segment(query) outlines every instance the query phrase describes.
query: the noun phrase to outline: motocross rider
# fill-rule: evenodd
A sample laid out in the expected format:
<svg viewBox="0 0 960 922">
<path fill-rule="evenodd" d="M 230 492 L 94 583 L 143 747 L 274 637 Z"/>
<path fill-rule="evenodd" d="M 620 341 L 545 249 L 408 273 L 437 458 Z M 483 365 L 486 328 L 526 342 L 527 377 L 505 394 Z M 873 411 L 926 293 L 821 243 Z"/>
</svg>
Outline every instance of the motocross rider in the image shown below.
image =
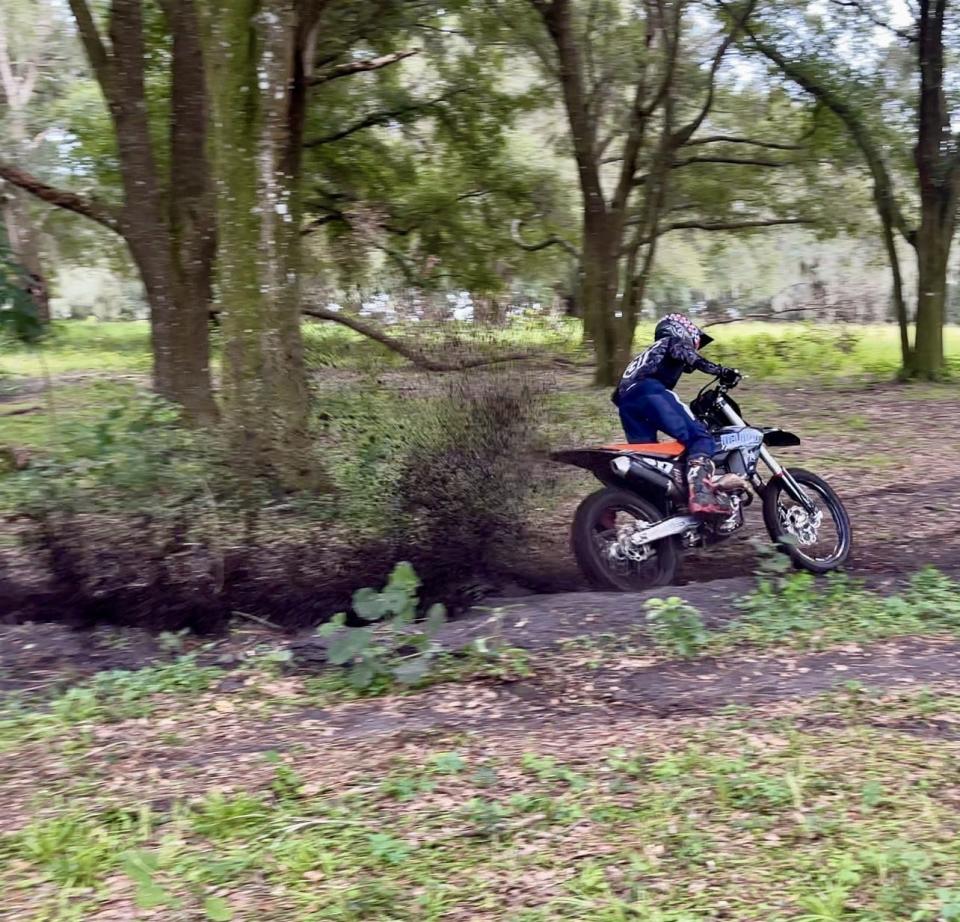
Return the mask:
<svg viewBox="0 0 960 922">
<path fill-rule="evenodd" d="M 714 492 L 711 484 L 716 470 L 712 458 L 717 450 L 716 441 L 708 429 L 675 394 L 674 390 L 682 374 L 696 370 L 719 377 L 724 385 L 734 385 L 742 377 L 737 370 L 717 365 L 699 355 L 697 350 L 713 341 L 711 337 L 704 333 L 685 315 L 673 313 L 660 320 L 655 329 L 655 342 L 629 363 L 613 396 L 629 443 L 651 443 L 657 441 L 657 432 L 662 431 L 684 444 L 687 452 L 687 473 L 690 513 L 705 515 L 729 515 L 733 508 L 726 494 Z"/>
</svg>

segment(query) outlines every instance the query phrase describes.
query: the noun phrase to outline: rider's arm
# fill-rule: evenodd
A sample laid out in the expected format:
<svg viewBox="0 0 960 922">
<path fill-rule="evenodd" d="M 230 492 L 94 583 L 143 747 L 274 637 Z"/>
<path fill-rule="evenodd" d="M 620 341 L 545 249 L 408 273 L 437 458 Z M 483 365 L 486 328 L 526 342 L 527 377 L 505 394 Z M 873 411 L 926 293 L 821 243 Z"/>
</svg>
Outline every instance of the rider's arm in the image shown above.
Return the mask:
<svg viewBox="0 0 960 922">
<path fill-rule="evenodd" d="M 698 370 L 710 375 L 719 376 L 724 368 L 704 358 L 686 341 L 678 337 L 670 337 L 669 353 L 672 357 L 683 362 L 689 370 Z"/>
</svg>

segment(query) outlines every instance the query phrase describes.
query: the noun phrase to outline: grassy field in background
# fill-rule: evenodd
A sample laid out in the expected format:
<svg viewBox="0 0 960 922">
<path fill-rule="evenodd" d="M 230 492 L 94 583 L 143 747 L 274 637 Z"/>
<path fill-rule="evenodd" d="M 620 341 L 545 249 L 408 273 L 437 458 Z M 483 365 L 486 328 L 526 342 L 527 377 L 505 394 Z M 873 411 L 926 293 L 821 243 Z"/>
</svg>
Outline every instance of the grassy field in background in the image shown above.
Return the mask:
<svg viewBox="0 0 960 922">
<path fill-rule="evenodd" d="M 893 373 L 899 365 L 898 333 L 895 326 L 812 325 L 750 322 L 721 325 L 710 330 L 717 340 L 704 353 L 713 359 L 733 364 L 757 378 L 788 378 L 825 372 L 830 374 Z M 62 321 L 55 324 L 53 334 L 41 350 L 50 375 L 86 372 L 108 374 L 149 373 L 149 333 L 146 321 L 109 322 Z M 572 322 L 522 321 L 505 330 L 479 332 L 465 325 L 444 325 L 444 335 L 459 337 L 476 348 L 524 348 L 573 356 L 582 350 L 579 324 Z M 307 324 L 304 328 L 307 359 L 313 367 L 357 368 L 406 365 L 404 359 L 355 333 L 331 324 Z M 0 375 L 35 378 L 45 373 L 36 350 L 0 343 Z M 960 364 L 960 327 L 948 327 L 945 332 L 947 355 L 956 364 Z M 419 326 L 408 326 L 397 331 L 422 338 L 425 347 L 442 344 L 436 330 L 425 334 Z M 652 336 L 652 324 L 641 324 L 637 334 L 637 349 L 643 348 Z"/>
<path fill-rule="evenodd" d="M 0 418 L 0 446 L 7 444 L 43 451 L 62 449 L 102 420 L 109 409 L 130 401 L 150 372 L 149 331 L 146 322 L 108 322 L 60 321 L 39 351 L 0 343 L 0 397 L 31 381 L 33 385 L 19 397 L 8 397 Z M 752 412 L 774 414 L 777 408 L 757 386 L 758 382 L 814 381 L 819 388 L 857 376 L 890 380 L 898 368 L 898 340 L 896 327 L 815 326 L 750 322 L 717 326 L 713 331 L 718 340 L 704 351 L 715 360 L 736 366 L 750 377 L 743 389 Z M 570 443 L 607 439 L 618 429 L 606 389 L 589 388 L 588 353 L 582 349 L 579 326 L 573 322 L 520 321 L 506 330 L 480 331 L 456 323 L 431 332 L 412 324 L 396 332 L 419 339 L 423 348 L 475 350 L 524 349 L 575 361 L 575 366 L 553 366 L 557 380 L 546 380 L 546 433 L 554 441 Z M 326 370 L 364 374 L 413 369 L 405 359 L 372 341 L 335 325 L 310 323 L 304 326 L 307 362 L 321 385 Z M 371 389 L 325 391 L 321 403 L 325 418 L 341 421 L 332 426 L 335 435 L 345 424 L 351 439 L 376 429 L 378 417 L 397 413 L 396 399 L 408 404 L 422 395 L 418 385 L 409 390 L 374 385 Z M 948 360 L 960 373 L 960 327 L 946 329 Z M 680 394 L 688 400 L 702 381 L 684 378 Z M 919 385 L 903 391 L 903 399 L 928 393 L 932 386 Z M 641 348 L 653 333 L 649 323 L 638 330 L 637 349 Z M 46 395 L 39 386 L 48 373 L 56 386 Z M 533 376 L 543 375 L 543 363 L 529 367 Z"/>
</svg>

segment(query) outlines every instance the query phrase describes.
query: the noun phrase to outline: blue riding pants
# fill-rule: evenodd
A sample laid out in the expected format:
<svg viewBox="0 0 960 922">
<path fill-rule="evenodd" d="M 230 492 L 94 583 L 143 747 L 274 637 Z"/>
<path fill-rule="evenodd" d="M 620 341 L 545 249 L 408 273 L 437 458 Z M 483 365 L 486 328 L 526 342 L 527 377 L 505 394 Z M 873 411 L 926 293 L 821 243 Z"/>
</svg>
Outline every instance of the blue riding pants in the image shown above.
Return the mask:
<svg viewBox="0 0 960 922">
<path fill-rule="evenodd" d="M 663 432 L 686 445 L 688 458 L 701 457 L 712 457 L 717 450 L 716 441 L 704 424 L 695 418 L 687 406 L 670 390 L 658 380 L 651 378 L 643 378 L 631 385 L 619 398 L 619 414 L 629 443 L 648 443 L 656 441 L 658 430 Z"/>
</svg>

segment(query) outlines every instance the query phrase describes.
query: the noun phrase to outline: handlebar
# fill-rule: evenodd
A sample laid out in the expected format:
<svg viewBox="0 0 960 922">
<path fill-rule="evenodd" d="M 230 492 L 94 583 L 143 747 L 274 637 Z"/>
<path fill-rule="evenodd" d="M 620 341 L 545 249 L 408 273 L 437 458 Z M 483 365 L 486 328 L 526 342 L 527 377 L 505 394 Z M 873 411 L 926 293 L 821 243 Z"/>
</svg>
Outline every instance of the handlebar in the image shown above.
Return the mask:
<svg viewBox="0 0 960 922">
<path fill-rule="evenodd" d="M 724 383 L 719 375 L 712 378 L 702 387 L 698 393 L 697 397 L 700 398 L 711 386 L 716 385 L 716 391 L 719 395 L 723 395 L 736 388 L 743 380 L 745 375 L 738 373 L 736 380 L 729 384 Z"/>
</svg>

